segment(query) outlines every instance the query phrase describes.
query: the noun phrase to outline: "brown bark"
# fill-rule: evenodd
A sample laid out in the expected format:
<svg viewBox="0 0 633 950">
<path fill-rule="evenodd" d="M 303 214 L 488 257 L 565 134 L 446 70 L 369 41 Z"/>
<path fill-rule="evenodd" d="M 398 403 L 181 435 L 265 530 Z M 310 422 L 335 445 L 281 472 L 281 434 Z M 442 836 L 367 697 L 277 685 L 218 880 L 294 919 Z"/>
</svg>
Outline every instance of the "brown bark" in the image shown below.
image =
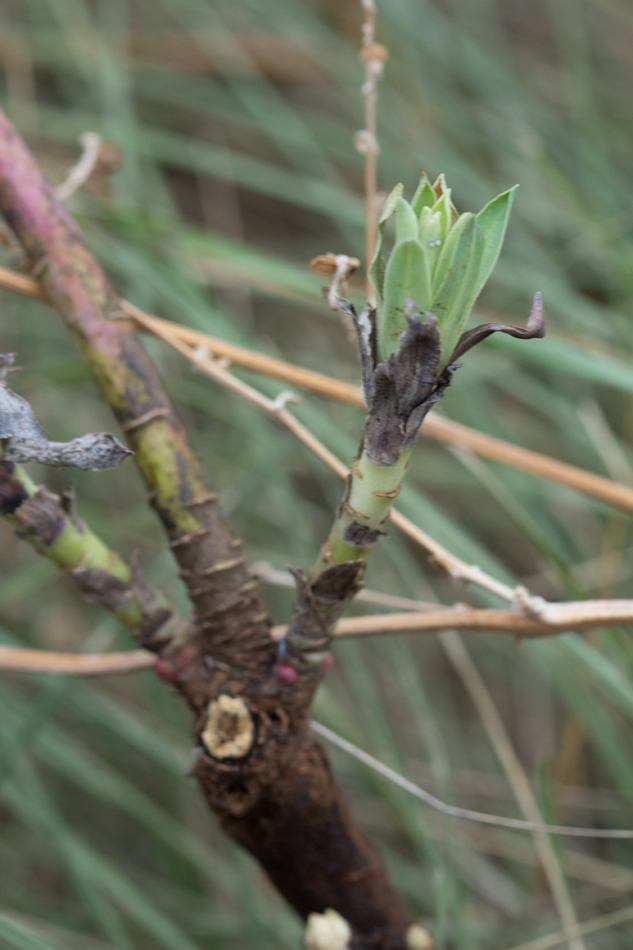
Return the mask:
<svg viewBox="0 0 633 950">
<path fill-rule="evenodd" d="M 284 683 L 276 674 L 276 652 L 259 587 L 249 574 L 238 544 L 228 528 L 180 418 L 129 321 L 124 319 L 114 290 L 12 125 L 0 112 L 0 206 L 46 292 L 64 318 L 136 455 L 152 504 L 164 526 L 194 606 L 195 634 L 187 644 L 164 655 L 160 670 L 183 694 L 196 717 L 197 762 L 195 771 L 206 798 L 227 832 L 255 855 L 287 900 L 303 915 L 333 907 L 351 923 L 356 950 L 404 950 L 410 914 L 390 884 L 380 859 L 355 829 L 320 743 L 308 727 L 307 711 L 320 670 L 308 665 L 295 684 Z"/>
</svg>

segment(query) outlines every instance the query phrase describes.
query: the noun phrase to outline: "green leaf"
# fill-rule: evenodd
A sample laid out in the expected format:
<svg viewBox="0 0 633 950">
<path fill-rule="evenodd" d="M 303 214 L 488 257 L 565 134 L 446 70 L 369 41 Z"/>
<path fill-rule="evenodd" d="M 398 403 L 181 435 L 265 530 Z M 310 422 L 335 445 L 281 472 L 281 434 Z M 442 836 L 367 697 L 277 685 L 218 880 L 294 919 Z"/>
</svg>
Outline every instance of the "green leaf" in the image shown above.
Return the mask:
<svg viewBox="0 0 633 950">
<path fill-rule="evenodd" d="M 477 295 L 477 288 L 481 257 L 484 247 L 484 238 L 483 233 L 474 215 L 468 213 L 461 216 L 457 224 L 451 231 L 436 268 L 436 280 L 439 270 L 443 275 L 442 283 L 433 296 L 431 308 L 437 317 L 442 341 L 442 366 L 446 364 L 463 329 Z"/>
<path fill-rule="evenodd" d="M 380 358 L 384 359 L 391 353 L 397 351 L 400 337 L 407 324 L 405 313 L 406 298 L 410 297 L 422 310 L 430 309 L 431 287 L 429 264 L 425 249 L 418 240 L 405 240 L 395 246 L 387 263 L 384 282 L 384 301 L 378 317 L 378 345 Z"/>
<path fill-rule="evenodd" d="M 385 226 L 388 219 L 395 213 L 398 200 L 403 196 L 404 185 L 400 182 L 394 188 L 384 203 L 378 222 L 376 247 L 372 261 L 369 268 L 368 275 L 371 283 L 376 293 L 378 304 L 382 302 L 383 288 L 385 273 L 385 263 L 382 253 Z"/>
<path fill-rule="evenodd" d="M 432 279 L 444 242 L 444 234 L 442 224 L 442 217 L 440 213 L 433 213 L 432 209 L 428 206 L 423 208 L 420 218 L 419 231 L 419 241 L 424 247 L 429 260 L 430 273 Z"/>
<path fill-rule="evenodd" d="M 489 278 L 497 262 L 503 243 L 515 195 L 518 185 L 501 194 L 486 205 L 476 216 L 484 235 L 484 249 L 481 260 L 478 278 L 476 296 L 478 296 Z"/>
<path fill-rule="evenodd" d="M 465 229 L 474 218 L 474 215 L 468 212 L 461 215 L 454 227 L 450 230 L 440 253 L 433 275 L 433 301 L 437 298 L 448 275 L 448 271 Z"/>
<path fill-rule="evenodd" d="M 418 230 L 418 220 L 410 204 L 400 196 L 396 204 L 396 244 L 408 240 L 418 240 L 419 235 Z"/>
<path fill-rule="evenodd" d="M 432 207 L 436 201 L 436 197 L 425 172 L 423 173 L 420 180 L 418 187 L 411 201 L 411 205 L 415 214 L 419 218 L 423 208 L 428 207 Z"/>
<path fill-rule="evenodd" d="M 442 228 L 442 239 L 446 240 L 449 232 L 458 219 L 458 217 L 451 200 L 451 189 L 447 189 L 431 208 L 432 214 L 439 214 Z"/>
<path fill-rule="evenodd" d="M 404 189 L 404 185 L 399 182 L 393 189 L 385 201 L 381 211 L 378 223 L 379 225 L 384 225 L 389 218 L 395 213 L 398 201 L 402 197 Z"/>
</svg>

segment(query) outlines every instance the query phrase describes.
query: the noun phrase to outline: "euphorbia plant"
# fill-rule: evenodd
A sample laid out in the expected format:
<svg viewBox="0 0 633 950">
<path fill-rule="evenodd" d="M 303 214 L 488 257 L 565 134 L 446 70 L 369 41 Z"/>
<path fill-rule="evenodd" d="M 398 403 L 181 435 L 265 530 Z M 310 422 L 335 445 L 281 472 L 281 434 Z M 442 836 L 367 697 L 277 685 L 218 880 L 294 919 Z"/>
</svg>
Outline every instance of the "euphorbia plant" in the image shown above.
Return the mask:
<svg viewBox="0 0 633 950">
<path fill-rule="evenodd" d="M 433 189 L 424 178 L 412 205 L 392 197 L 381 222 L 381 244 L 374 267 L 379 303 L 357 316 L 367 414 L 364 439 L 330 538 L 308 578 L 296 571 L 299 590 L 285 644 L 278 653 L 257 580 L 252 577 L 184 427 L 130 321 L 123 319 L 119 299 L 69 215 L 0 109 L 0 206 L 47 298 L 58 307 L 134 451 L 153 507 L 164 525 L 194 610 L 182 624 L 147 586 L 139 572 L 127 568 L 96 543 L 61 500 L 23 480 L 14 463 L 33 457 L 67 464 L 70 450 L 85 449 L 85 438 L 63 446 L 50 444 L 23 402 L 0 385 L 0 451 L 4 452 L 2 497 L 5 514 L 49 557 L 54 557 L 89 597 L 108 607 L 133 628 L 141 643 L 158 654 L 157 671 L 180 691 L 195 715 L 195 773 L 206 798 L 227 832 L 254 855 L 289 902 L 303 917 L 334 909 L 348 924 L 337 928 L 339 937 L 356 950 L 428 950 L 433 943 L 393 888 L 378 855 L 357 831 L 309 719 L 313 692 L 326 667 L 333 624 L 360 586 L 367 554 L 384 528 L 422 418 L 449 382 L 458 356 L 496 328 L 522 337 L 543 335 L 542 313 L 538 299 L 526 331 L 494 324 L 461 333 L 484 272 L 493 266 L 505 229 L 510 198 L 499 200 L 496 245 L 478 216 L 484 242 L 468 216 L 456 217 L 441 180 Z M 392 212 L 397 214 L 396 246 L 383 268 L 381 261 L 384 223 Z M 443 252 L 455 243 L 436 296 L 421 296 L 441 270 Z M 424 285 L 412 265 L 400 270 L 403 243 L 423 266 Z M 41 538 L 41 526 L 53 525 L 55 535 Z"/>
<path fill-rule="evenodd" d="M 544 336 L 544 317 L 540 294 L 536 294 L 526 329 L 491 322 L 463 332 L 474 304 L 496 264 L 502 246 L 516 188 L 510 189 L 487 204 L 478 214 L 457 212 L 442 174 L 432 186 L 424 173 L 410 203 L 403 198 L 403 184 L 397 185 L 388 197 L 379 220 L 377 246 L 369 274 L 376 293 L 376 307 L 368 305 L 359 316 L 349 302 L 339 297 L 339 306 L 352 317 L 358 333 L 365 403 L 368 411 L 363 439 L 331 531 L 307 580 L 314 588 L 333 566 L 347 564 L 350 587 L 346 598 L 353 596 L 371 549 L 385 531 L 393 502 L 400 490 L 421 423 L 432 405 L 441 398 L 457 366 L 456 360 L 492 332 L 499 331 L 524 339 Z M 325 637 L 307 638 L 301 624 L 291 624 L 287 642 L 299 666 L 303 660 L 319 666 L 324 659 Z M 335 610 L 330 606 L 335 599 L 330 592 L 319 609 L 325 620 L 334 621 L 347 599 L 341 597 Z M 383 255 L 386 223 L 395 215 L 395 243 L 386 260 Z"/>
</svg>

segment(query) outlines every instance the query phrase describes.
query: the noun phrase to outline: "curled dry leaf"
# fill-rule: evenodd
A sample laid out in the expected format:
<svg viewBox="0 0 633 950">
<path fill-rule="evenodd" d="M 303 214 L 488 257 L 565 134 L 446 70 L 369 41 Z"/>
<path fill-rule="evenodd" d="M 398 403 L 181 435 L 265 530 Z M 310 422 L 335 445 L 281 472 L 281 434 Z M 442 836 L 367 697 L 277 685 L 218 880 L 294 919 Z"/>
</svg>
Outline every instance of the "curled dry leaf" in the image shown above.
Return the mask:
<svg viewBox="0 0 633 950">
<path fill-rule="evenodd" d="M 57 467 L 69 466 L 85 470 L 104 470 L 118 467 L 125 457 L 134 454 L 109 433 L 87 434 L 67 443 L 49 442 L 36 420 L 32 409 L 28 402 L 10 390 L 6 384 L 4 377 L 13 360 L 13 354 L 0 354 L 0 445 L 3 458 L 8 461 L 20 463 L 33 460 Z"/>
<path fill-rule="evenodd" d="M 502 332 L 516 338 L 523 339 L 530 339 L 541 338 L 545 336 L 545 314 L 541 295 L 538 291 L 534 297 L 530 314 L 525 329 L 509 325 L 494 322 L 483 324 L 462 334 L 450 358 L 450 363 L 453 363 L 480 342 L 495 332 Z"/>
<path fill-rule="evenodd" d="M 312 271 L 322 276 L 330 277 L 336 272 L 337 264 L 336 255 L 330 252 L 326 254 L 317 256 L 311 260 L 309 266 Z"/>
</svg>

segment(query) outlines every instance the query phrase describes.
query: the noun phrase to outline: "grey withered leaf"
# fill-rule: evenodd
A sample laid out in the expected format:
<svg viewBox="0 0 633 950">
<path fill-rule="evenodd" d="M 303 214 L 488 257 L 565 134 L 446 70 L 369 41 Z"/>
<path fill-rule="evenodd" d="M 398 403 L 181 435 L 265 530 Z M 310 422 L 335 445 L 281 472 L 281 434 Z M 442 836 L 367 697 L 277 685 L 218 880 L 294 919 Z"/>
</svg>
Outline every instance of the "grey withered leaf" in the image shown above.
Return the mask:
<svg viewBox="0 0 633 950">
<path fill-rule="evenodd" d="M 352 318 L 358 335 L 363 383 L 363 394 L 368 413 L 365 428 L 365 447 L 369 458 L 378 464 L 387 465 L 396 464 L 404 447 L 416 442 L 418 428 L 434 402 L 442 397 L 444 389 L 451 383 L 452 368 L 448 368 L 439 374 L 441 343 L 435 314 L 424 312 L 424 323 L 420 318 L 420 312 L 412 300 L 407 298 L 407 327 L 400 337 L 398 352 L 391 354 L 387 360 L 377 364 L 376 311 L 368 305 L 359 316 L 350 302 L 340 296 L 337 301 L 340 308 Z"/>
<path fill-rule="evenodd" d="M 538 291 L 534 297 L 530 314 L 525 329 L 495 322 L 483 324 L 462 334 L 448 362 L 452 364 L 469 350 L 494 332 L 502 332 L 516 338 L 525 339 L 541 338 L 545 336 L 545 314 L 541 295 Z"/>
<path fill-rule="evenodd" d="M 5 460 L 19 463 L 33 460 L 56 467 L 72 466 L 84 470 L 104 470 L 118 467 L 126 456 L 134 454 L 109 433 L 87 434 L 67 443 L 49 442 L 40 427 L 28 402 L 10 390 L 4 381 L 6 372 L 13 362 L 14 354 L 0 354 L 0 453 Z"/>
<path fill-rule="evenodd" d="M 377 361 L 376 310 L 368 304 L 359 316 L 352 304 L 344 298 L 338 296 L 337 301 L 339 308 L 351 318 L 358 336 L 359 348 L 363 385 L 362 390 L 366 407 L 369 407 L 373 393 L 374 383 L 374 371 Z"/>
</svg>

